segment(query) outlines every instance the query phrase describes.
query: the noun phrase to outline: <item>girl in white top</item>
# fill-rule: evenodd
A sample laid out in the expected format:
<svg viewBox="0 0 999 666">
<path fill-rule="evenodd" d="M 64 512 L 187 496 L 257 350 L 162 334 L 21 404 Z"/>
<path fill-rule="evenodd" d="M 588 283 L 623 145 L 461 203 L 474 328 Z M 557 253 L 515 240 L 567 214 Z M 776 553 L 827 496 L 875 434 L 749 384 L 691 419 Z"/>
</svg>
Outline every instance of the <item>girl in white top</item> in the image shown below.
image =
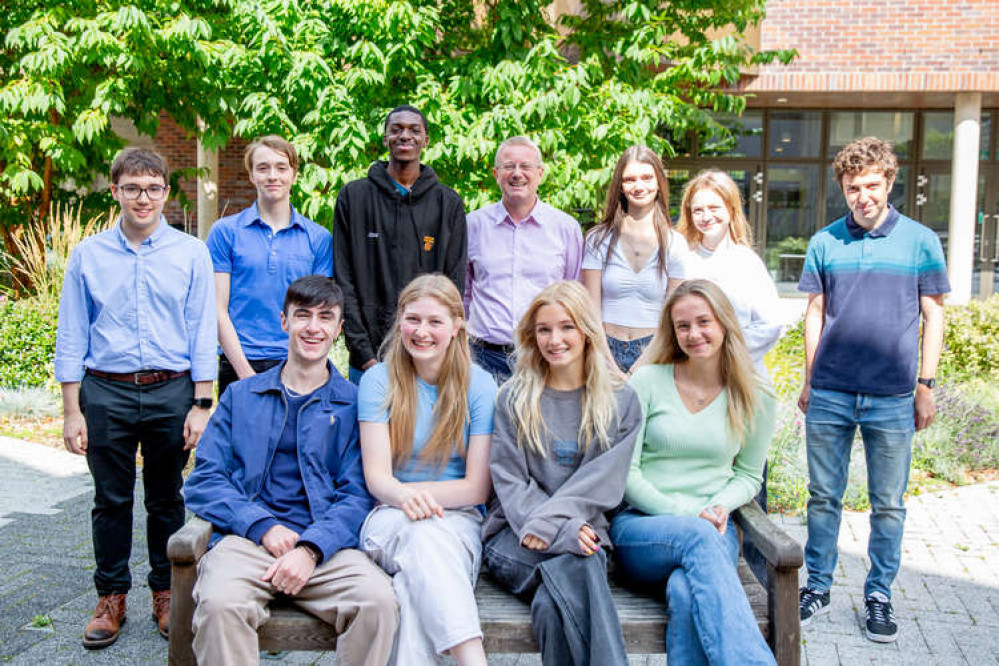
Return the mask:
<svg viewBox="0 0 999 666">
<path fill-rule="evenodd" d="M 779 338 L 782 327 L 779 298 L 775 285 L 762 261 L 752 247 L 752 234 L 744 214 L 738 186 L 725 172 L 707 169 L 698 174 L 685 185 L 678 228 L 689 243 L 691 252 L 687 277 L 708 279 L 720 286 L 734 307 L 751 357 L 758 372 L 765 378 L 764 356 Z"/>
<path fill-rule="evenodd" d="M 366 371 L 358 390 L 358 416 L 364 473 L 368 489 L 380 503 L 369 515 L 360 532 L 360 547 L 392 577 L 400 609 L 399 628 L 392 660 L 396 666 L 419 666 L 442 663 L 440 656 L 448 652 L 461 666 L 486 666 L 474 590 L 481 559 L 481 506 L 491 492 L 488 466 L 496 385 L 489 374 L 471 362 L 461 296 L 450 278 L 436 274 L 416 277 L 400 294 L 394 328 L 384 347 L 384 362 Z"/>
<path fill-rule="evenodd" d="M 686 240 L 673 230 L 668 216 L 668 183 L 660 158 L 646 146 L 636 145 L 625 150 L 615 167 L 601 223 L 588 234 L 582 269 L 582 281 L 600 311 L 610 350 L 620 369 L 627 373 L 654 335 L 666 296 L 686 275 L 684 260 L 688 252 Z"/>
</svg>

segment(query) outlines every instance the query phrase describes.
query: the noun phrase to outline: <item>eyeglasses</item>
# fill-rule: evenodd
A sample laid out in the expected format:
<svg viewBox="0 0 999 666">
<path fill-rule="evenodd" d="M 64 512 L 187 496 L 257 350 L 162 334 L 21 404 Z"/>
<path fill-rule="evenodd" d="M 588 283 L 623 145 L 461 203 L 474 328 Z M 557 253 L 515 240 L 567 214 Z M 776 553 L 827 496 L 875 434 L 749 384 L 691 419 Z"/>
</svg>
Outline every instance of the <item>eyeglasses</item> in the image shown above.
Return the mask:
<svg viewBox="0 0 999 666">
<path fill-rule="evenodd" d="M 152 185 L 146 188 L 143 188 L 133 184 L 125 184 L 118 188 L 124 199 L 131 201 L 139 199 L 142 193 L 145 193 L 150 201 L 159 201 L 164 199 L 169 188 L 161 185 Z"/>
<path fill-rule="evenodd" d="M 498 166 L 498 168 L 505 173 L 510 174 L 519 169 L 521 171 L 525 173 L 531 173 L 541 168 L 541 165 L 528 163 L 505 163 Z"/>
</svg>

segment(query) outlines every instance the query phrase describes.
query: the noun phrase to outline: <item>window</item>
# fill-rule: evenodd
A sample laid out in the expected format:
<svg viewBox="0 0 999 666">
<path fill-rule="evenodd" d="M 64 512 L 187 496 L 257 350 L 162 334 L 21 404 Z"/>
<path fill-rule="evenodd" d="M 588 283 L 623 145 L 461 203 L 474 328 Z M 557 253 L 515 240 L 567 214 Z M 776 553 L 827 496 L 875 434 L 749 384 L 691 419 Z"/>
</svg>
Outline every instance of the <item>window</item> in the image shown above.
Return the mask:
<svg viewBox="0 0 999 666">
<path fill-rule="evenodd" d="M 830 160 L 848 143 L 855 139 L 870 136 L 874 136 L 891 141 L 900 160 L 904 160 L 911 155 L 911 144 L 914 132 L 914 112 L 830 112 L 829 150 L 828 154 Z"/>
<path fill-rule="evenodd" d="M 741 117 L 728 114 L 718 114 L 715 118 L 719 125 L 730 130 L 732 134 L 729 138 L 716 133 L 704 138 L 699 154 L 705 156 L 715 156 L 760 158 L 762 150 L 763 124 L 763 113 L 759 111 L 746 111 Z"/>
<path fill-rule="evenodd" d="M 822 112 L 817 111 L 773 112 L 770 117 L 770 129 L 768 141 L 768 156 L 776 158 L 821 158 L 821 147 Z"/>
</svg>

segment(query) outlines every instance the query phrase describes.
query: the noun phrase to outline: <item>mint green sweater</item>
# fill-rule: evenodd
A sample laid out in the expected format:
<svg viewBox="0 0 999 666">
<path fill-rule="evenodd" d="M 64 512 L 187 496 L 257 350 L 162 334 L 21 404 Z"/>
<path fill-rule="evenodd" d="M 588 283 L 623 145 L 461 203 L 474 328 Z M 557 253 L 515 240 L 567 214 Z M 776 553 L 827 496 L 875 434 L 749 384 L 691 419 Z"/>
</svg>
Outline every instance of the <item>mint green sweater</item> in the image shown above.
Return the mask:
<svg viewBox="0 0 999 666">
<path fill-rule="evenodd" d="M 769 391 L 760 389 L 761 402 L 744 446 L 740 448 L 727 431 L 728 391 L 723 391 L 701 411 L 692 415 L 684 405 L 674 384 L 673 365 L 647 365 L 637 370 L 629 383 L 636 390 L 643 413 L 643 423 L 639 430 L 627 480 L 625 498 L 630 505 L 647 514 L 698 515 L 705 507 L 720 505 L 732 510 L 746 503 L 758 492 L 762 481 L 762 471 L 775 424 L 775 399 Z"/>
</svg>

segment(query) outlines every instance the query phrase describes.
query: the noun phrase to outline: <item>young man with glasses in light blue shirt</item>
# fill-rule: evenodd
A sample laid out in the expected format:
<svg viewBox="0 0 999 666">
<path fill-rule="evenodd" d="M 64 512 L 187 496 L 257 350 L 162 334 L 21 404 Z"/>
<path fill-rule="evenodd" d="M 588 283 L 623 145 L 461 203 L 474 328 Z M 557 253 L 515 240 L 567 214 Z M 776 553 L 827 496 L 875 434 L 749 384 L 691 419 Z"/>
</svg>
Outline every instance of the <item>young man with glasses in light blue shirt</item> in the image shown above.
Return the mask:
<svg viewBox="0 0 999 666">
<path fill-rule="evenodd" d="M 114 228 L 86 239 L 75 248 L 68 263 L 60 302 L 55 361 L 55 377 L 62 385 L 65 445 L 73 453 L 86 455 L 95 488 L 92 528 L 96 565 L 94 579 L 100 601 L 85 630 L 82 644 L 91 650 L 113 644 L 125 619 L 125 599 L 131 585 L 129 566 L 132 538 L 132 512 L 137 450 L 141 442 L 150 572 L 147 580 L 153 596 L 153 616 L 164 638 L 169 628 L 170 566 L 166 553 L 167 539 L 183 525 L 182 471 L 207 422 L 212 404 L 212 385 L 215 378 L 216 317 L 210 258 L 203 242 L 169 226 L 161 214 L 169 191 L 166 165 L 162 157 L 146 148 L 126 148 L 117 155 L 111 168 L 111 193 L 122 211 Z"/>
<path fill-rule="evenodd" d="M 268 135 L 250 142 L 244 153 L 244 165 L 257 192 L 256 202 L 240 213 L 215 221 L 207 240 L 215 274 L 219 343 L 219 396 L 234 381 L 252 376 L 278 364 L 286 356 L 288 336 L 280 326 L 280 311 L 286 289 L 298 278 L 312 274 L 331 276 L 333 271 L 332 237 L 329 231 L 298 213 L 290 202 L 290 190 L 297 177 L 299 162 L 295 148 L 280 136 Z"/>
</svg>

